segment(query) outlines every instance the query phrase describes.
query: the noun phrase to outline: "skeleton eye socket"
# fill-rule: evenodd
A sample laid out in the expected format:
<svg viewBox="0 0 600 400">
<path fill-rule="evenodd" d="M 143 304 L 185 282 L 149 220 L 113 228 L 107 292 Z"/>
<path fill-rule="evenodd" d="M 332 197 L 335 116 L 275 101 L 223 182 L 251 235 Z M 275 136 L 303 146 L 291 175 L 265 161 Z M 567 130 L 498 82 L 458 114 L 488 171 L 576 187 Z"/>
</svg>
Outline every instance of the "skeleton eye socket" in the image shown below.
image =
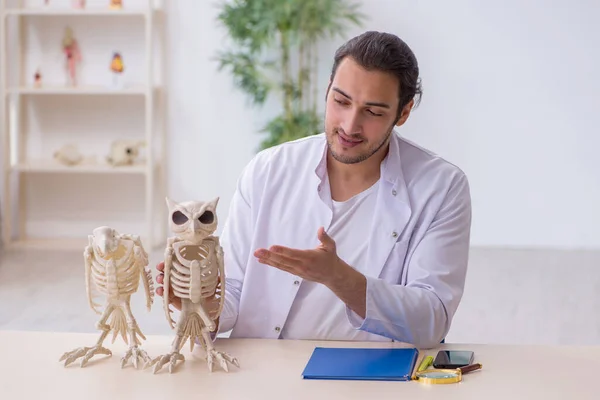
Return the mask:
<svg viewBox="0 0 600 400">
<path fill-rule="evenodd" d="M 213 212 L 209 211 L 205 211 L 198 219 L 202 224 L 209 224 L 213 222 L 214 220 L 214 216 Z"/>
<path fill-rule="evenodd" d="M 181 225 L 187 222 L 189 220 L 188 219 L 182 212 L 178 211 L 177 211 L 172 214 L 172 221 L 177 225 Z"/>
</svg>

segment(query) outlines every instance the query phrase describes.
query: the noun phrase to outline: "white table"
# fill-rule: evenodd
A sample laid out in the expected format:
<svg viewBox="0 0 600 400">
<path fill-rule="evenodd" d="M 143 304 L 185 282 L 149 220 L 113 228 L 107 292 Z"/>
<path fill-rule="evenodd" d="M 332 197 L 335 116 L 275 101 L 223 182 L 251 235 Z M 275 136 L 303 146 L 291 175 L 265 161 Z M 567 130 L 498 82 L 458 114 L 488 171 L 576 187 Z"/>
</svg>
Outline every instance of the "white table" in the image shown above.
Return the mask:
<svg viewBox="0 0 600 400">
<path fill-rule="evenodd" d="M 597 361 L 600 357 L 600 347 L 501 346 L 497 345 L 443 345 L 439 348 L 474 350 L 475 361 L 483 363 L 483 369 L 465 375 L 462 383 L 443 385 L 424 385 L 415 381 L 399 382 L 303 380 L 301 374 L 315 346 L 344 347 L 403 347 L 399 344 L 381 343 L 323 342 L 247 339 L 219 339 L 216 343 L 218 348 L 237 356 L 242 368 L 231 367 L 229 374 L 217 368 L 211 375 L 203 359 L 193 357 L 186 344 L 185 350 L 186 360 L 172 375 L 165 369 L 155 376 L 151 370 L 134 370 L 131 366 L 121 370 L 119 361 L 127 346 L 118 339 L 113 345 L 108 339 L 104 344 L 114 352 L 112 357 L 97 356 L 83 369 L 77 362 L 66 368 L 58 360 L 63 352 L 81 346 L 94 344 L 99 335 L 65 333 L 0 331 L 0 399 L 75 399 L 79 400 L 134 399 L 186 400 L 207 399 L 215 400 L 276 399 L 433 399 L 437 400 L 472 399 L 579 399 L 600 399 L 596 383 Z M 143 346 L 151 356 L 168 353 L 172 337 L 149 337 Z M 435 356 L 436 348 L 422 353 Z"/>
</svg>

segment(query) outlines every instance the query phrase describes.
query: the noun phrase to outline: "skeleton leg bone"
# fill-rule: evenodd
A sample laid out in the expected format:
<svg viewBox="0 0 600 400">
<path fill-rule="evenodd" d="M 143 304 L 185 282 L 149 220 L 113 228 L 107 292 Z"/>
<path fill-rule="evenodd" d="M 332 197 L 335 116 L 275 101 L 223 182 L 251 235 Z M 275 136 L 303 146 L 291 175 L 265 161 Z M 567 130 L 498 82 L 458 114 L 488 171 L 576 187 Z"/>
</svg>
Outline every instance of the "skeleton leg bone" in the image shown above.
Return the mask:
<svg viewBox="0 0 600 400">
<path fill-rule="evenodd" d="M 145 338 L 138 326 L 132 312 L 128 301 L 125 301 L 123 307 L 125 310 L 125 314 L 127 322 L 127 328 L 129 339 L 129 348 L 121 360 L 121 368 L 124 368 L 130 358 L 136 370 L 138 367 L 138 363 L 141 359 L 145 365 L 152 360 L 145 351 L 140 346 L 140 342 L 137 336 L 138 335 L 145 340 Z"/>
<path fill-rule="evenodd" d="M 208 330 L 210 332 L 214 331 L 216 329 L 216 325 L 215 321 L 212 320 L 202 305 L 203 304 L 198 304 L 200 305 L 196 307 L 196 309 L 204 324 L 204 325 Z"/>
<path fill-rule="evenodd" d="M 64 353 L 58 361 L 65 361 L 64 366 L 67 366 L 79 358 L 83 356 L 80 366 L 83 368 L 94 355 L 101 354 L 111 356 L 112 352 L 108 349 L 102 346 L 103 343 L 111 329 L 106 323 L 114 309 L 114 305 L 108 304 L 105 309 L 99 321 L 97 322 L 96 327 L 102 331 L 102 332 L 95 346 L 89 347 L 80 347 L 74 350 Z"/>
</svg>

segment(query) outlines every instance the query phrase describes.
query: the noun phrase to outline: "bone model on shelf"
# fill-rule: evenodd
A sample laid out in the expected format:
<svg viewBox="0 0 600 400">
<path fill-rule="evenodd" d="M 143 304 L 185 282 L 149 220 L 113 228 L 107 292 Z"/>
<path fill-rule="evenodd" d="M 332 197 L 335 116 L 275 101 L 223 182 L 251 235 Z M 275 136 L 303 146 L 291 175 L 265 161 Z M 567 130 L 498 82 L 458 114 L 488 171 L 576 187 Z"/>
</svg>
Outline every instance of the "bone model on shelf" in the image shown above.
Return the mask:
<svg viewBox="0 0 600 400">
<path fill-rule="evenodd" d="M 141 140 L 116 140 L 111 143 L 110 152 L 106 159 L 108 163 L 114 166 L 132 165 L 136 162 L 140 152 L 140 148 L 145 146 L 145 141 Z"/>
<path fill-rule="evenodd" d="M 158 372 L 164 365 L 168 364 L 169 373 L 173 371 L 178 361 L 185 361 L 180 351 L 188 338 L 192 352 L 197 341 L 205 352 L 209 370 L 213 372 L 213 364 L 216 360 L 224 370 L 228 372 L 228 362 L 240 367 L 238 360 L 230 355 L 216 350 L 210 334 L 216 331 L 218 319 L 223 307 L 225 292 L 225 282 L 223 252 L 218 236 L 213 235 L 218 225 L 216 210 L 219 198 L 209 201 L 193 201 L 178 203 L 166 198 L 169 214 L 169 227 L 176 235 L 168 239 L 168 243 L 165 251 L 163 288 L 164 310 L 171 329 L 175 328 L 175 334 L 170 353 L 154 358 L 148 366 L 154 366 L 154 373 Z M 181 300 L 181 311 L 175 327 L 171 314 L 169 299 L 170 290 L 173 295 Z"/>
<path fill-rule="evenodd" d="M 130 298 L 138 290 L 140 279 L 145 289 L 146 305 L 149 312 L 153 302 L 154 291 L 151 273 L 147 268 L 148 262 L 148 256 L 138 236 L 119 233 L 110 227 L 102 226 L 93 230 L 93 234 L 88 236 L 89 242 L 84 251 L 86 289 L 89 306 L 101 317 L 96 326 L 102 333 L 94 345 L 87 347 L 80 347 L 63 354 L 59 361 L 65 361 L 65 367 L 81 357 L 81 367 L 85 366 L 94 355 L 112 355 L 112 351 L 102 346 L 109 332 L 113 332 L 113 344 L 118 334 L 130 346 L 121 360 L 121 367 L 125 366 L 130 359 L 136 369 L 140 360 L 144 363 L 152 360 L 141 347 L 141 339 L 146 339 L 138 326 L 130 306 Z M 98 311 L 99 304 L 94 302 L 92 292 L 94 286 L 106 300 L 103 312 Z"/>
<path fill-rule="evenodd" d="M 65 165 L 71 166 L 79 164 L 83 161 L 83 156 L 79 150 L 77 146 L 69 144 L 62 147 L 53 153 L 53 157 L 59 162 Z"/>
</svg>

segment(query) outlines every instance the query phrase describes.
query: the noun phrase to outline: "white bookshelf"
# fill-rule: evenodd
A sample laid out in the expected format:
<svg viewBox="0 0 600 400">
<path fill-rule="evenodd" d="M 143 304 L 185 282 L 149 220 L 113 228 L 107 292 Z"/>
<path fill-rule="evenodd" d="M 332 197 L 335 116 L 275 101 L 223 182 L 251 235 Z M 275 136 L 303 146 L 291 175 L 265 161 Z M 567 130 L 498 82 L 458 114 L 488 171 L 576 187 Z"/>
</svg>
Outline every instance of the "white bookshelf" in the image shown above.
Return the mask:
<svg viewBox="0 0 600 400">
<path fill-rule="evenodd" d="M 52 0 L 45 6 L 43 0 L 0 0 L 0 122 L 2 171 L 2 241 L 5 246 L 23 246 L 47 243 L 49 247 L 81 245 L 94 227 L 108 224 L 125 233 L 140 234 L 147 248 L 162 244 L 164 235 L 165 157 L 165 128 L 162 107 L 163 86 L 157 45 L 162 39 L 157 32 L 161 32 L 162 8 L 152 0 L 125 1 L 121 10 L 110 9 L 108 0 L 88 0 L 85 9 L 71 8 L 71 1 Z M 64 84 L 66 75 L 60 44 L 62 29 L 67 26 L 73 28 L 75 38 L 79 41 L 83 57 L 77 87 Z M 115 167 L 105 162 L 111 142 L 118 139 L 145 140 L 141 161 L 133 165 Z M 126 73 L 123 88 L 114 88 L 110 84 L 108 48 L 122 49 Z M 78 165 L 66 166 L 55 160 L 52 155 L 61 145 L 76 144 L 87 159 Z M 38 69 L 42 72 L 42 86 L 33 85 L 33 71 Z"/>
<path fill-rule="evenodd" d="M 143 8 L 133 9 L 129 9 L 125 8 L 120 10 L 114 10 L 103 7 L 94 6 L 83 9 L 77 9 L 65 7 L 39 6 L 35 7 L 27 7 L 27 9 L 17 8 L 6 8 L 6 15 L 39 16 L 120 16 L 141 16 L 143 17 L 147 15 L 147 10 Z"/>
<path fill-rule="evenodd" d="M 22 87 L 8 87 L 8 94 L 18 94 L 22 95 L 26 94 L 35 95 L 39 95 L 50 94 L 55 95 L 59 94 L 74 95 L 112 95 L 116 96 L 123 95 L 145 95 L 146 91 L 145 86 L 138 86 L 128 87 L 121 89 L 113 89 L 103 86 L 84 86 L 73 88 L 61 86 L 47 86 L 37 88 L 24 86 Z"/>
</svg>

